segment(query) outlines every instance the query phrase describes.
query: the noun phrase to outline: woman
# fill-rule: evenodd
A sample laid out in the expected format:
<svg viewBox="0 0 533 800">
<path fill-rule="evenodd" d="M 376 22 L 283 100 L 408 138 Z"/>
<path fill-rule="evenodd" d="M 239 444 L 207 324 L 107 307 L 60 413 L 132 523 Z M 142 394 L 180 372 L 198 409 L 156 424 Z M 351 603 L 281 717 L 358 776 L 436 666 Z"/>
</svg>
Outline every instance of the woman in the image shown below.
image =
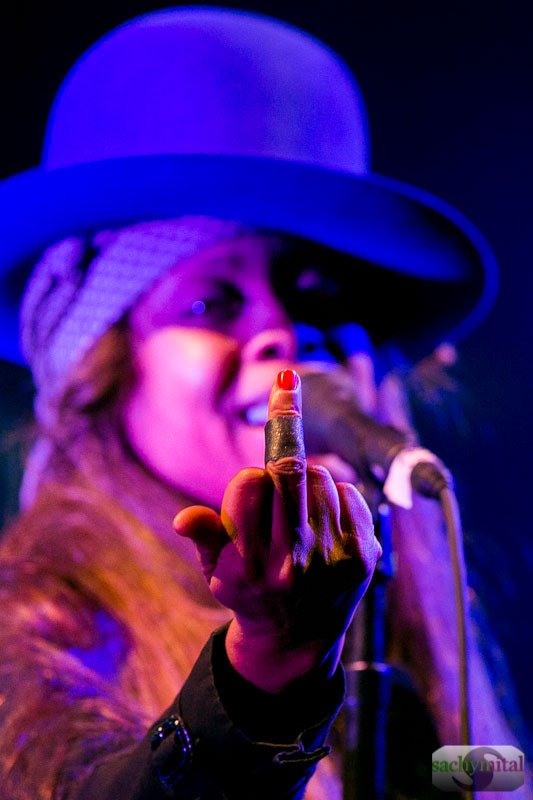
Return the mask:
<svg viewBox="0 0 533 800">
<path fill-rule="evenodd" d="M 47 137 L 45 170 L 9 181 L 3 191 L 5 271 L 46 246 L 23 292 L 20 339 L 37 385 L 36 411 L 43 430 L 29 462 L 23 488 L 25 512 L 3 540 L 2 790 L 8 798 L 298 797 L 332 797 L 341 797 L 339 753 L 326 758 L 325 738 L 342 699 L 341 652 L 344 634 L 380 554 L 367 507 L 350 482 L 357 479 L 350 467 L 327 453 L 306 468 L 299 435 L 289 441 L 301 412 L 300 372 L 342 368 L 350 375 L 364 411 L 403 428 L 409 425 L 393 376 L 377 382 L 363 322 L 385 356 L 392 340 L 416 356 L 452 327 L 457 337 L 479 316 L 483 262 L 471 242 L 491 261 L 476 233 L 453 212 L 367 173 L 362 101 L 343 65 L 319 43 L 283 25 L 258 17 L 214 10 L 184 9 L 151 15 L 121 28 L 95 46 L 67 79 L 54 108 Z M 431 501 L 418 500 L 412 511 L 395 510 L 399 567 L 393 595 L 393 655 L 411 664 L 444 743 L 457 740 L 454 640 L 447 601 L 452 588 L 439 511 Z M 471 660 L 485 713 L 474 721 L 476 740 L 509 741 L 478 655 Z M 399 316 L 392 307 L 378 317 L 383 276 L 406 297 Z M 36 214 L 29 242 L 17 233 L 16 218 L 31 197 Z M 267 469 L 263 466 L 266 415 L 282 432 L 267 441 Z M 399 788 L 412 796 L 431 793 L 427 783 Z M 298 348 L 314 363 L 300 363 Z"/>
</svg>

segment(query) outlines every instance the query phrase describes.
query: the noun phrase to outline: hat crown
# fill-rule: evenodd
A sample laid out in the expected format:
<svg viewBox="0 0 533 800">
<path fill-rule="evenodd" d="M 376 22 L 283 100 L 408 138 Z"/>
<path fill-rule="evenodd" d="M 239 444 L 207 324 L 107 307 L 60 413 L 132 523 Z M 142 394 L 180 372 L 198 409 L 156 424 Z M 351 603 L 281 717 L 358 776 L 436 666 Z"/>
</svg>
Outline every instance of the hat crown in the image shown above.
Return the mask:
<svg viewBox="0 0 533 800">
<path fill-rule="evenodd" d="M 290 26 L 259 15 L 214 8 L 190 7 L 151 13 L 117 28 L 94 45 L 75 64 L 58 92 L 48 123 L 42 164 L 49 169 L 112 158 L 176 153 L 193 154 L 241 155 L 281 159 L 364 175 L 368 167 L 367 125 L 362 96 L 352 75 L 344 63 L 320 41 Z"/>
</svg>

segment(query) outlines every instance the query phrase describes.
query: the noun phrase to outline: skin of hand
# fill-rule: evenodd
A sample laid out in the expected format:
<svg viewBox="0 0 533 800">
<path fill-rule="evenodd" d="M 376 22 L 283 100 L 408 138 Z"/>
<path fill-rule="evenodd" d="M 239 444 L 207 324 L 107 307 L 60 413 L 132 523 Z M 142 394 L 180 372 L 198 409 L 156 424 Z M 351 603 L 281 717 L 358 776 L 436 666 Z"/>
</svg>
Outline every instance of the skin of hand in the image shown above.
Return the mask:
<svg viewBox="0 0 533 800">
<path fill-rule="evenodd" d="M 323 466 L 307 466 L 305 458 L 291 456 L 268 462 L 265 469 L 246 469 L 239 472 L 227 486 L 220 514 L 204 506 L 192 506 L 181 511 L 173 521 L 176 533 L 193 539 L 205 577 L 215 598 L 235 613 L 227 633 L 226 648 L 230 662 L 241 675 L 263 690 L 277 693 L 313 670 L 326 677 L 333 675 L 340 658 L 345 633 L 359 602 L 370 582 L 381 548 L 374 534 L 371 515 L 366 503 L 354 486 L 348 483 L 336 483 Z M 294 389 L 283 388 L 280 376 L 274 381 L 269 402 L 269 419 L 276 416 L 301 416 L 301 384 L 297 374 L 288 370 L 293 376 Z"/>
</svg>

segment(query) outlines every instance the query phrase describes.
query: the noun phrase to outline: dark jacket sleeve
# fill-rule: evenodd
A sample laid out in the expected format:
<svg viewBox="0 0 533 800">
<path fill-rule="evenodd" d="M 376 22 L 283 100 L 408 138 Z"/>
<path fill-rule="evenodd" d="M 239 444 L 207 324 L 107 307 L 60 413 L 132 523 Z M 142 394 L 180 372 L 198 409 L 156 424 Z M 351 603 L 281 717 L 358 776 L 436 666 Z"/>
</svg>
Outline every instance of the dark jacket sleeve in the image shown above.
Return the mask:
<svg viewBox="0 0 533 800">
<path fill-rule="evenodd" d="M 263 692 L 242 678 L 231 666 L 225 653 L 225 627 L 214 633 L 203 650 L 176 700 L 138 744 L 102 760 L 80 786 L 75 800 L 159 800 L 165 798 L 184 800 L 245 800 L 266 798 L 280 800 L 301 797 L 318 761 L 330 751 L 323 743 L 342 701 L 344 681 L 341 667 L 329 681 L 309 676 L 279 696 Z"/>
</svg>

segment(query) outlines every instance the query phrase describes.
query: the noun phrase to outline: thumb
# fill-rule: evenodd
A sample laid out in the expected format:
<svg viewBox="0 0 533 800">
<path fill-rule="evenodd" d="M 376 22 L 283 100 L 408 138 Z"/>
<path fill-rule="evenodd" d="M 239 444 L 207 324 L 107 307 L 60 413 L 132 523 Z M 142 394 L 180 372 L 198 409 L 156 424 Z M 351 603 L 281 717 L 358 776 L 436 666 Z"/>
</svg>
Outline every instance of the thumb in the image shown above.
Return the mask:
<svg viewBox="0 0 533 800">
<path fill-rule="evenodd" d="M 198 557 L 205 577 L 209 584 L 217 564 L 219 555 L 222 549 L 230 540 L 222 524 L 219 514 L 212 509 L 202 506 L 192 506 L 184 509 L 177 514 L 173 521 L 174 530 L 180 535 L 192 539 L 196 545 Z"/>
</svg>

